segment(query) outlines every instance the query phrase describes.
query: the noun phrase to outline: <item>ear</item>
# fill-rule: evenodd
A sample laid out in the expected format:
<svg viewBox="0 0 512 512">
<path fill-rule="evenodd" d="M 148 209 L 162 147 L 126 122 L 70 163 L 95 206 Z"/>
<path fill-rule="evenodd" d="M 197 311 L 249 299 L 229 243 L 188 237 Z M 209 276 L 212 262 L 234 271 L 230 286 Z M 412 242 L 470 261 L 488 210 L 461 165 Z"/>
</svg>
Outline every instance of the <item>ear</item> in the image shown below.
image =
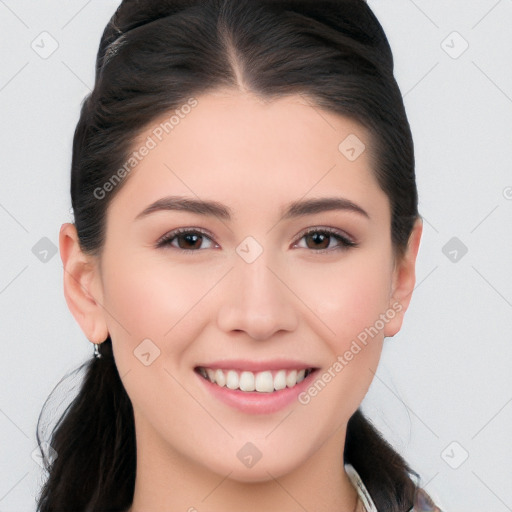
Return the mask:
<svg viewBox="0 0 512 512">
<path fill-rule="evenodd" d="M 101 277 L 97 264 L 93 256 L 86 255 L 81 250 L 75 225 L 70 223 L 66 223 L 61 226 L 59 237 L 60 254 L 64 269 L 63 281 L 65 298 L 69 309 L 77 322 L 88 339 L 94 343 L 102 343 L 108 336 L 108 331 L 103 312 L 102 301 Z"/>
<path fill-rule="evenodd" d="M 403 321 L 404 315 L 410 303 L 416 280 L 415 272 L 416 260 L 419 248 L 423 225 L 422 219 L 418 218 L 415 223 L 412 230 L 405 253 L 401 259 L 397 261 L 395 266 L 389 307 L 389 311 L 393 310 L 395 313 L 394 317 L 387 323 L 384 329 L 384 336 L 391 337 L 400 331 Z"/>
</svg>

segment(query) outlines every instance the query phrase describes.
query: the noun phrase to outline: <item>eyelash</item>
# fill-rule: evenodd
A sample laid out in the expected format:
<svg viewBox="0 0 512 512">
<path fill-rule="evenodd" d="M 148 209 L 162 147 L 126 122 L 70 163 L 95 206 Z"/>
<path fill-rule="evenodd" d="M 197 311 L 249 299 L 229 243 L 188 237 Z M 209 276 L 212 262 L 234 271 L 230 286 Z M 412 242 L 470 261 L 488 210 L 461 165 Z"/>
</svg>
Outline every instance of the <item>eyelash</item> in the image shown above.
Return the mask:
<svg viewBox="0 0 512 512">
<path fill-rule="evenodd" d="M 300 234 L 299 241 L 306 236 L 314 233 L 332 236 L 342 245 L 334 248 L 317 250 L 311 249 L 313 252 L 321 254 L 336 251 L 342 251 L 347 250 L 352 247 L 357 247 L 358 243 L 354 242 L 337 230 L 332 228 L 310 228 Z M 178 235 L 191 234 L 205 236 L 213 241 L 213 237 L 207 232 L 201 229 L 179 228 L 165 235 L 158 240 L 156 244 L 156 248 L 169 247 L 188 253 L 199 252 L 203 249 L 182 249 L 171 245 L 171 243 Z"/>
</svg>

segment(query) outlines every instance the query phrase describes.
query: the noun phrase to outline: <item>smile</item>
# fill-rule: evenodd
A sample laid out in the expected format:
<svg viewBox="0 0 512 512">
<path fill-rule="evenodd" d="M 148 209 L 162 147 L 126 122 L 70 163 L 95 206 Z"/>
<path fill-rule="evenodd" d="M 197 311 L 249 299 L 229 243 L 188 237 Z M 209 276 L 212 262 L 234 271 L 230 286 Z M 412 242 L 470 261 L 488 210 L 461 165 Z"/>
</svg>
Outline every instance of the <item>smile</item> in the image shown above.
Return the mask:
<svg viewBox="0 0 512 512">
<path fill-rule="evenodd" d="M 315 368 L 301 369 L 293 369 L 267 370 L 258 372 L 244 371 L 240 371 L 232 369 L 215 369 L 203 367 L 199 367 L 195 369 L 200 375 L 210 382 L 220 387 L 247 392 L 271 393 L 282 390 L 286 388 L 293 388 L 311 374 Z"/>
</svg>

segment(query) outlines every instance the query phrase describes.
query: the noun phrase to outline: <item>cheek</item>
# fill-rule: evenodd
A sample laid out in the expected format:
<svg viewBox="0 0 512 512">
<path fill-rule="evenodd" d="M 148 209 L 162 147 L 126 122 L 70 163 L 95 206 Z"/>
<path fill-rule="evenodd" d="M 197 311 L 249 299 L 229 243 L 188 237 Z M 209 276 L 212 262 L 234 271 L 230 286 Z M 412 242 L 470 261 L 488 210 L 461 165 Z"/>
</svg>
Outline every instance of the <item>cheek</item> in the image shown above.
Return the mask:
<svg viewBox="0 0 512 512">
<path fill-rule="evenodd" d="M 142 341 L 148 339 L 160 350 L 162 354 L 172 352 L 173 356 L 179 356 L 202 329 L 201 318 L 197 313 L 200 300 L 216 282 L 215 273 L 200 265 L 194 269 L 185 271 L 177 265 L 164 260 L 142 261 L 142 257 L 116 261 L 115 266 L 106 267 L 104 283 L 104 306 L 108 312 L 109 331 L 120 358 L 122 352 L 126 354 L 123 358 L 127 364 L 133 351 L 137 350 Z M 109 267 L 115 270 L 109 272 Z"/>
<path fill-rule="evenodd" d="M 184 355 L 198 337 L 204 327 L 202 320 L 206 320 L 201 300 L 219 279 L 203 265 L 186 271 L 168 260 L 150 261 L 135 257 L 116 260 L 115 265 L 105 263 L 104 297 L 115 361 L 124 386 L 135 409 L 164 430 L 171 409 L 161 406 L 169 403 L 169 397 L 173 397 L 172 410 L 198 409 L 193 412 L 198 415 L 204 413 L 182 388 L 190 368 L 182 366 Z M 181 426 L 176 424 L 176 430 L 180 432 Z"/>
<path fill-rule="evenodd" d="M 394 315 L 388 314 L 389 294 L 391 279 L 389 268 L 386 264 L 373 261 L 373 266 L 352 264 L 349 272 L 334 275 L 331 271 L 325 285 L 313 295 L 309 295 L 312 309 L 316 312 L 321 321 L 316 323 L 319 327 L 318 335 L 322 337 L 330 355 L 314 381 L 299 398 L 299 402 L 310 412 L 309 417 L 325 416 L 325 433 L 330 435 L 333 428 L 347 421 L 362 402 L 374 377 L 381 356 L 384 337 L 383 330 L 386 321 L 390 320 Z"/>
<path fill-rule="evenodd" d="M 322 338 L 329 341 L 330 346 L 337 353 L 344 352 L 351 341 L 366 329 L 376 325 L 379 331 L 383 329 L 379 320 L 389 307 L 389 301 L 392 279 L 390 261 L 383 258 L 379 258 L 376 253 L 354 253 L 338 264 L 331 264 L 312 266 L 300 273 L 303 277 L 298 277 L 299 289 L 298 294 L 315 313 Z"/>
<path fill-rule="evenodd" d="M 389 314 L 389 300 L 392 280 L 391 259 L 380 256 L 387 253 L 381 249 L 380 251 L 361 251 L 339 261 L 337 265 L 319 265 L 303 272 L 303 278 L 299 281 L 301 293 L 309 307 L 315 312 L 315 318 L 310 325 L 317 326 L 316 334 L 323 340 L 330 355 L 312 385 L 306 392 L 301 403 L 308 405 L 319 414 L 328 415 L 331 419 L 329 423 L 338 425 L 342 421 L 346 421 L 357 408 L 366 394 L 376 371 L 382 350 L 384 322 L 391 320 L 394 315 Z M 312 282 L 316 283 L 314 287 L 310 286 Z"/>
<path fill-rule="evenodd" d="M 141 256 L 119 261 L 115 265 L 115 272 L 107 277 L 105 287 L 108 300 L 126 320 L 135 331 L 141 327 L 150 329 L 153 334 L 160 336 L 169 329 L 192 307 L 194 302 L 203 294 L 211 278 L 204 271 L 204 266 L 199 266 L 194 269 L 182 268 L 171 260 L 166 261 L 165 258 L 153 259 Z"/>
</svg>

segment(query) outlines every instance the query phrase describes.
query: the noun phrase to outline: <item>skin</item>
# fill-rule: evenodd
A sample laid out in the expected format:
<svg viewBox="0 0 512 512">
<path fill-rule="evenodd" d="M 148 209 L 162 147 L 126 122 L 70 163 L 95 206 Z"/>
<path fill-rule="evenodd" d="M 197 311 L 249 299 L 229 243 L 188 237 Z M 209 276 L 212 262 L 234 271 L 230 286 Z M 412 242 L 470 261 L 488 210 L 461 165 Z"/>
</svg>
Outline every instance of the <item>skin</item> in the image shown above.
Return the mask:
<svg viewBox="0 0 512 512">
<path fill-rule="evenodd" d="M 385 338 L 399 332 L 415 283 L 415 263 L 422 231 L 421 220 L 416 223 L 403 259 L 395 259 L 391 240 L 389 199 L 376 182 L 372 168 L 369 135 L 359 123 L 315 107 L 303 96 L 292 96 L 266 102 L 246 92 L 224 90 L 198 97 L 198 105 L 135 167 L 107 210 L 106 242 L 99 258 L 80 252 L 74 224 L 63 224 L 60 233 L 60 253 L 64 268 L 64 292 L 70 310 L 90 341 L 100 343 L 111 335 L 116 364 L 134 408 L 138 459 L 135 495 L 130 512 L 170 510 L 220 512 L 275 510 L 353 511 L 357 497 L 341 463 L 348 419 L 363 401 L 377 367 Z M 287 357 L 305 361 L 325 372 L 364 330 L 395 304 L 395 315 L 347 365 L 306 405 L 296 402 L 277 413 L 249 415 L 221 403 L 205 391 L 193 369 L 198 364 L 221 358 L 265 360 Z M 156 200 L 171 194 L 218 201 L 233 210 L 230 221 L 183 211 L 159 211 L 134 221 L 138 213 Z M 280 214 L 290 201 L 334 196 L 346 198 L 364 209 L 370 218 L 349 210 L 328 211 L 283 221 Z M 349 235 L 359 245 L 345 248 L 332 236 L 318 249 L 311 237 L 301 235 L 306 229 L 331 227 Z M 156 248 L 157 239 L 177 228 L 204 229 L 212 234 L 196 242 L 176 237 L 171 246 Z M 337 148 L 349 134 L 356 134 L 368 147 L 355 161 L 349 161 Z M 235 248 L 248 236 L 252 236 L 264 250 L 252 264 L 240 257 Z M 134 350 L 148 337 L 161 353 L 148 367 L 134 356 Z M 235 455 L 249 441 L 257 446 L 263 457 L 249 469 Z M 160 120 L 143 132 L 134 148 L 140 147 Z"/>
</svg>

